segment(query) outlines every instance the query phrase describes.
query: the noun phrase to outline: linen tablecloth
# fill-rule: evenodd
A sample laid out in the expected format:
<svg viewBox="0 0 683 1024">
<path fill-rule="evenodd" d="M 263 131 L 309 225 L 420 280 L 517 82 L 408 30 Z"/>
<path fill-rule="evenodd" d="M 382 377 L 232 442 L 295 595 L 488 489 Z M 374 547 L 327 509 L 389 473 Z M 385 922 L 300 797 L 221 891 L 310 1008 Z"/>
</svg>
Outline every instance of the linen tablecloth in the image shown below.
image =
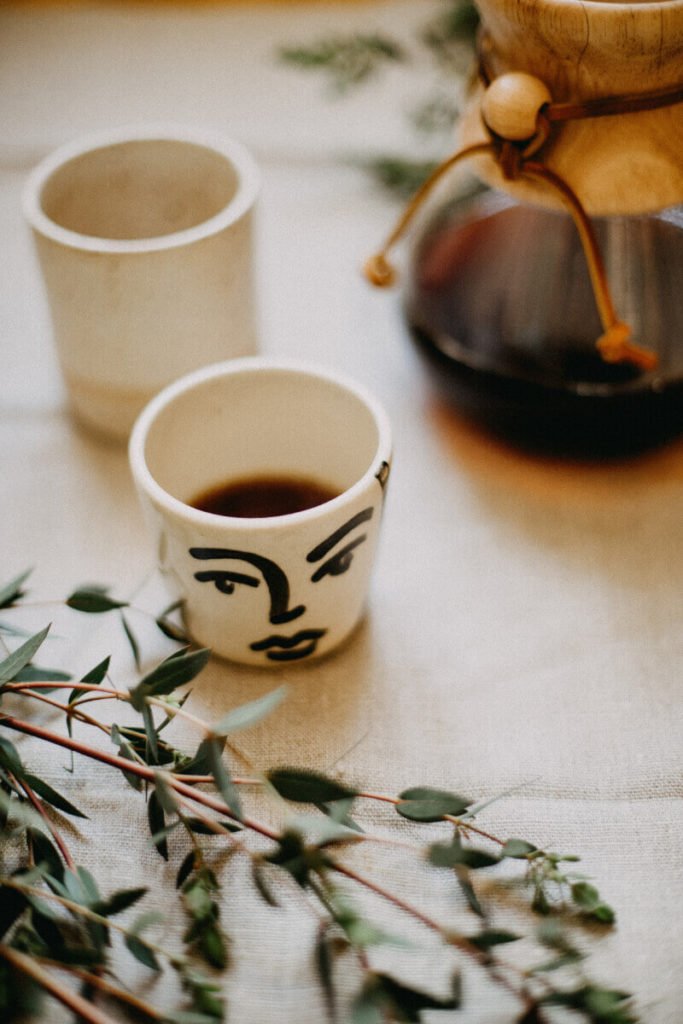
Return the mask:
<svg viewBox="0 0 683 1024">
<path fill-rule="evenodd" d="M 58 600 L 87 580 L 110 584 L 114 593 L 153 608 L 157 596 L 153 560 L 123 451 L 81 432 L 69 418 L 38 272 L 20 209 L 21 185 L 30 166 L 56 144 L 92 130 L 129 122 L 170 121 L 210 125 L 246 142 L 263 168 L 263 191 L 258 213 L 257 266 L 263 351 L 337 367 L 374 389 L 393 421 L 396 456 L 367 618 L 349 646 L 319 665 L 265 673 L 212 663 L 196 684 L 189 708 L 209 719 L 286 681 L 289 696 L 270 718 L 234 739 L 243 763 L 256 770 L 292 762 L 389 795 L 420 782 L 485 798 L 513 789 L 485 812 L 486 826 L 501 836 L 520 835 L 541 846 L 576 853 L 618 916 L 617 927 L 591 944 L 590 973 L 605 983 L 633 992 L 647 1024 L 676 1024 L 683 1019 L 681 954 L 683 894 L 680 665 L 683 652 L 683 443 L 622 463 L 587 465 L 527 456 L 477 431 L 437 399 L 410 345 L 396 294 L 375 294 L 358 270 L 391 224 L 397 208 L 353 161 L 360 154 L 416 151 L 404 117 L 426 74 L 419 62 L 343 99 L 328 94 L 322 81 L 285 68 L 274 57 L 277 46 L 355 29 L 396 31 L 407 39 L 432 8 L 401 1 L 383 4 L 205 7 L 133 4 L 36 7 L 8 3 L 0 11 L 0 487 L 2 491 L 0 574 L 5 580 L 33 565 L 32 600 Z M 244 1024 L 320 1021 L 326 1016 L 310 945 L 316 922 L 287 891 L 280 910 L 263 907 L 236 858 L 224 872 L 223 921 L 235 940 L 233 969 L 225 982 L 231 1018 Z M 163 893 L 178 865 L 164 866 L 148 842 L 143 803 L 104 767 L 80 761 L 72 778 L 64 772 L 67 754 L 21 742 L 25 758 L 93 816 L 72 835 L 82 863 L 92 863 L 109 888 L 150 885 L 149 905 L 162 905 L 177 935 L 183 923 Z M 134 678 L 130 652 L 118 627 L 46 607 L 30 612 L 37 628 L 55 616 L 63 639 L 51 642 L 50 656 L 81 672 L 109 652 L 118 685 Z M 358 861 L 412 902 L 461 925 L 467 915 L 449 877 L 421 867 L 408 850 L 386 846 Z M 444 993 L 448 963 L 429 934 L 369 902 L 376 919 L 416 942 L 412 949 L 374 953 L 377 965 L 398 963 L 405 976 Z M 472 970 L 466 976 L 463 1024 L 511 1021 L 514 1007 Z M 392 809 L 371 805 L 362 812 L 366 826 L 388 836 L 425 838 L 418 826 L 401 826 Z M 120 969 L 163 1005 L 172 1005 L 176 994 L 129 965 Z M 176 741 L 190 749 L 197 736 L 179 726 Z M 131 613 L 136 629 L 146 632 L 142 614 Z M 49 1021 L 67 1018 L 51 1005 Z M 359 980 L 349 969 L 346 991 Z"/>
</svg>

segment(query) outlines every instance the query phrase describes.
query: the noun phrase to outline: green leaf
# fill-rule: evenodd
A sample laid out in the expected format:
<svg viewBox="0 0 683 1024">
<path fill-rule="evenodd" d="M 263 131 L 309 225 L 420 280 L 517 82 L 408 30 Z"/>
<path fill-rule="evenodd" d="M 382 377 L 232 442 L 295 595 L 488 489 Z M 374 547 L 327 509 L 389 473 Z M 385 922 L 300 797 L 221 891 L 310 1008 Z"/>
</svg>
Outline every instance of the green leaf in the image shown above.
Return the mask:
<svg viewBox="0 0 683 1024">
<path fill-rule="evenodd" d="M 0 939 L 7 933 L 27 907 L 27 899 L 25 895 L 14 889 L 4 886 L 0 886 Z"/>
<path fill-rule="evenodd" d="M 252 879 L 259 894 L 266 903 L 272 907 L 278 907 L 279 903 L 274 895 L 270 886 L 266 881 L 264 867 L 259 861 L 253 860 L 251 866 Z"/>
<path fill-rule="evenodd" d="M 354 795 L 347 797 L 324 803 L 316 803 L 315 806 L 333 821 L 350 829 L 358 833 L 364 833 L 363 828 L 350 816 L 350 812 L 353 806 L 354 800 Z"/>
<path fill-rule="evenodd" d="M 111 728 L 111 736 L 112 742 L 118 746 L 118 752 L 121 757 L 134 762 L 135 758 L 133 751 L 125 739 L 122 737 L 118 726 L 114 724 Z M 124 777 L 130 786 L 135 790 L 139 792 L 143 789 L 143 781 L 139 776 L 121 769 Z"/>
<path fill-rule="evenodd" d="M 329 1019 L 333 1022 L 337 1021 L 334 979 L 334 964 L 335 956 L 344 949 L 348 948 L 347 942 L 334 937 L 330 937 L 328 927 L 324 925 L 317 931 L 315 946 L 315 966 L 323 991 Z"/>
<path fill-rule="evenodd" d="M 145 754 L 145 759 L 148 764 L 159 764 L 159 754 L 158 739 L 153 716 L 151 709 L 145 702 L 140 710 L 142 715 L 147 744 Z"/>
<path fill-rule="evenodd" d="M 582 881 L 574 883 L 571 887 L 572 900 L 579 907 L 589 916 L 602 923 L 611 924 L 615 921 L 616 916 L 612 908 L 601 900 L 598 890 L 587 882 Z"/>
<path fill-rule="evenodd" d="M 131 704 L 138 711 L 142 711 L 147 697 L 171 694 L 175 689 L 195 678 L 203 669 L 209 660 L 211 652 L 207 649 L 201 649 L 193 652 L 179 652 L 164 661 L 142 679 L 138 685 L 130 691 Z"/>
<path fill-rule="evenodd" d="M 128 930 L 125 936 L 125 945 L 134 957 L 145 966 L 155 971 L 160 971 L 161 967 L 151 946 L 141 937 L 141 933 L 147 928 L 163 921 L 163 915 L 156 912 L 147 912 L 139 916 Z"/>
<path fill-rule="evenodd" d="M 147 807 L 149 828 L 152 835 L 152 840 L 157 850 L 164 860 L 168 860 L 169 856 L 168 849 L 168 845 L 165 836 L 156 835 L 163 832 L 165 828 L 165 816 L 156 794 L 156 791 L 152 791 L 149 796 Z"/>
<path fill-rule="evenodd" d="M 69 815 L 86 819 L 88 816 L 82 812 L 69 801 L 49 785 L 42 779 L 26 772 L 24 776 L 24 781 L 45 801 L 61 811 Z"/>
<path fill-rule="evenodd" d="M 77 588 L 68 598 L 65 603 L 70 608 L 88 614 L 99 614 L 120 608 L 127 607 L 129 603 L 114 600 L 107 595 L 106 588 L 93 586 Z"/>
<path fill-rule="evenodd" d="M 108 656 L 90 670 L 81 678 L 80 682 L 89 685 L 100 685 L 106 677 L 110 664 L 111 656 Z M 68 703 L 71 704 L 83 695 L 87 695 L 89 691 L 77 687 L 69 693 Z"/>
<path fill-rule="evenodd" d="M 223 969 L 227 966 L 228 960 L 227 947 L 221 932 L 216 925 L 208 925 L 203 928 L 199 940 L 198 946 L 200 951 L 206 960 L 210 965 L 219 969 Z"/>
<path fill-rule="evenodd" d="M 458 884 L 464 896 L 471 911 L 481 918 L 485 917 L 484 911 L 469 877 L 469 873 L 466 867 L 462 865 L 455 865 L 455 872 Z"/>
<path fill-rule="evenodd" d="M 33 657 L 44 641 L 50 629 L 49 625 L 42 630 L 32 636 L 0 663 L 0 685 L 13 680 L 18 672 L 31 662 Z"/>
<path fill-rule="evenodd" d="M 241 801 L 236 787 L 231 778 L 222 758 L 223 744 L 220 739 L 211 739 L 208 745 L 208 753 L 212 774 L 217 787 L 230 811 L 239 821 L 242 817 Z"/>
<path fill-rule="evenodd" d="M 497 857 L 477 848 L 462 845 L 457 834 L 450 845 L 444 844 L 433 844 L 428 849 L 428 859 L 431 864 L 438 867 L 452 868 L 459 864 L 471 869 L 480 869 L 496 865 L 500 862 Z"/>
<path fill-rule="evenodd" d="M 45 865 L 51 876 L 60 882 L 63 877 L 64 869 L 61 857 L 52 841 L 39 829 L 29 828 L 26 833 L 30 843 L 34 861 L 36 865 Z"/>
<path fill-rule="evenodd" d="M 121 614 L 121 621 L 123 629 L 131 650 L 136 668 L 140 670 L 141 666 L 140 651 L 137 640 L 130 627 L 122 611 Z"/>
<path fill-rule="evenodd" d="M 322 804 L 355 796 L 357 792 L 345 785 L 316 772 L 291 768 L 279 768 L 268 772 L 267 777 L 270 783 L 283 798 L 295 802 Z"/>
<path fill-rule="evenodd" d="M 102 901 L 98 901 L 92 905 L 93 911 L 105 917 L 113 916 L 122 912 L 140 900 L 149 891 L 145 887 L 126 890 L 119 890 L 106 900 Z"/>
<path fill-rule="evenodd" d="M 268 862 L 279 866 L 291 875 L 300 887 L 305 888 L 308 884 L 310 871 L 312 867 L 323 865 L 323 861 L 318 852 L 318 860 L 310 855 L 304 844 L 302 838 L 298 833 L 286 830 L 279 839 L 276 850 L 263 858 Z"/>
<path fill-rule="evenodd" d="M 14 680 L 18 682 L 41 682 L 45 681 L 64 682 L 69 681 L 72 677 L 70 673 L 61 670 L 41 667 L 36 666 L 32 664 L 28 664 L 15 675 Z M 43 687 L 42 693 L 51 692 Z"/>
<path fill-rule="evenodd" d="M 22 778 L 24 774 L 24 768 L 19 754 L 13 743 L 5 737 L 0 734 L 0 765 L 8 771 L 18 778 Z"/>
<path fill-rule="evenodd" d="M 184 602 L 182 599 L 174 602 L 164 609 L 155 620 L 155 624 L 166 637 L 174 641 L 181 643 L 187 644 L 191 641 L 184 629 L 170 620 L 168 616 L 183 606 Z"/>
<path fill-rule="evenodd" d="M 157 972 L 161 971 L 160 965 L 152 948 L 141 939 L 136 936 L 126 934 L 124 939 L 126 947 L 133 956 L 141 963 L 145 966 Z"/>
<path fill-rule="evenodd" d="M 450 996 L 442 999 L 433 996 L 418 989 L 402 984 L 385 974 L 370 975 L 353 1006 L 352 1024 L 373 1024 L 389 1019 L 410 1024 L 420 1024 L 423 1010 L 451 1010 L 458 1009 L 461 1003 L 459 974 L 453 976 Z"/>
<path fill-rule="evenodd" d="M 205 821 L 195 817 L 188 817 L 184 819 L 185 823 L 194 833 L 207 836 L 216 836 L 218 833 L 208 826 Z M 232 833 L 241 831 L 241 827 L 233 822 L 226 820 L 221 820 L 216 823 L 224 829 Z"/>
<path fill-rule="evenodd" d="M 175 884 L 176 888 L 181 888 L 190 875 L 195 870 L 196 864 L 196 854 L 194 850 L 191 850 L 182 861 L 176 876 Z"/>
<path fill-rule="evenodd" d="M 182 774 L 193 775 L 206 775 L 211 773 L 211 768 L 210 749 L 212 740 L 206 737 L 199 745 L 195 754 L 192 758 L 182 762 L 178 765 L 176 770 Z"/>
<path fill-rule="evenodd" d="M 400 803 L 395 805 L 398 813 L 409 820 L 426 823 L 436 822 L 442 819 L 445 814 L 456 816 L 462 814 L 473 801 L 451 792 L 427 787 L 415 787 L 404 791 L 399 795 Z"/>
<path fill-rule="evenodd" d="M 213 735 L 225 737 L 254 724 L 272 712 L 281 702 L 285 695 L 287 690 L 286 686 L 282 686 L 258 699 L 240 706 L 227 713 L 211 729 Z"/>
<path fill-rule="evenodd" d="M 469 942 L 482 950 L 487 950 L 498 945 L 517 941 L 522 937 L 506 930 L 498 929 L 486 929 L 474 935 L 467 937 Z"/>
<path fill-rule="evenodd" d="M 533 845 L 523 840 L 513 838 L 506 841 L 501 851 L 501 857 L 505 858 L 522 859 L 526 859 L 529 854 L 536 852 L 537 848 Z"/>
<path fill-rule="evenodd" d="M 18 599 L 22 597 L 23 593 L 21 589 L 22 585 L 32 572 L 32 568 L 20 574 L 7 583 L 0 586 L 0 608 L 8 608 Z"/>
</svg>

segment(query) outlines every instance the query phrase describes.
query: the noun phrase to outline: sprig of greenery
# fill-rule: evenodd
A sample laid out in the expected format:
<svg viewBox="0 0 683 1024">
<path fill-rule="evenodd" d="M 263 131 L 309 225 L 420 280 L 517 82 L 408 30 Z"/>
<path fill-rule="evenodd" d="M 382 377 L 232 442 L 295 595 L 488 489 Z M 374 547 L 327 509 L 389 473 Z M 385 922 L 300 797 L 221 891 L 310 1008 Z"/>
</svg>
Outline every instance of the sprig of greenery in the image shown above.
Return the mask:
<svg viewBox="0 0 683 1024">
<path fill-rule="evenodd" d="M 420 100 L 409 114 L 409 122 L 422 138 L 431 135 L 448 139 L 449 147 L 455 123 L 460 113 L 460 97 L 461 87 L 471 69 L 475 38 L 479 22 L 478 12 L 471 0 L 445 0 L 444 8 L 419 28 L 410 48 L 391 35 L 337 34 L 310 44 L 279 48 L 279 60 L 304 71 L 315 71 L 325 75 L 334 93 L 343 94 L 378 77 L 389 66 L 415 65 L 421 56 L 427 56 L 431 70 L 427 96 Z M 437 165 L 438 160 L 426 160 L 394 154 L 357 160 L 381 186 L 403 199 L 412 195 Z"/>
<path fill-rule="evenodd" d="M 211 859 L 217 846 L 249 858 L 253 883 L 267 914 L 278 906 L 284 878 L 322 915 L 315 943 L 315 959 L 330 1021 L 342 1020 L 342 1001 L 336 987 L 337 964 L 348 954 L 356 958 L 363 976 L 349 1011 L 353 1024 L 420 1020 L 423 1011 L 453 1010 L 462 1004 L 461 972 L 468 962 L 516 997 L 519 1007 L 516 1024 L 543 1024 L 551 1007 L 561 1006 L 591 1024 L 632 1024 L 636 1021 L 628 994 L 595 984 L 585 972 L 587 955 L 575 937 L 586 919 L 609 930 L 616 916 L 592 883 L 572 869 L 578 856 L 542 850 L 526 839 L 495 836 L 477 820 L 485 805 L 455 791 L 414 785 L 393 796 L 369 792 L 319 772 L 282 765 L 257 778 L 242 778 L 229 770 L 228 737 L 271 714 L 283 698 L 282 688 L 232 710 L 213 723 L 206 723 L 185 707 L 190 691 L 180 694 L 205 667 L 210 653 L 184 645 L 140 678 L 130 690 L 119 690 L 109 679 L 109 658 L 103 659 L 80 680 L 36 678 L 33 662 L 49 635 L 48 627 L 24 639 L 0 663 L 0 701 L 9 693 L 32 704 L 46 702 L 66 716 L 67 736 L 30 719 L 0 712 L 0 840 L 24 841 L 25 861 L 12 875 L 5 867 L 0 842 L 0 1010 L 9 1023 L 28 1013 L 38 1014 L 45 991 L 92 1024 L 111 1024 L 96 1000 L 100 994 L 127 1011 L 172 1024 L 214 1024 L 225 1016 L 219 974 L 229 969 L 231 942 L 221 923 L 221 884 Z M 150 839 L 162 858 L 169 859 L 168 835 L 180 828 L 190 843 L 176 870 L 176 887 L 187 918 L 180 954 L 171 953 L 148 937 L 159 916 L 144 912 L 128 925 L 117 920 L 145 897 L 146 889 L 122 889 L 104 896 L 91 872 L 77 864 L 60 830 L 59 815 L 85 818 L 80 808 L 24 764 L 7 731 L 22 732 L 114 768 L 146 799 Z M 398 820 L 427 833 L 409 847 L 434 871 L 449 872 L 463 895 L 477 925 L 459 932 L 423 911 L 389 886 L 360 872 L 344 858 L 349 847 L 378 841 L 356 819 L 367 801 L 391 805 Z M 449 993 L 432 993 L 372 966 L 374 949 L 403 939 L 379 927 L 353 897 L 351 889 L 368 892 L 437 935 L 455 956 Z M 129 953 L 152 972 L 160 972 L 163 961 L 180 979 L 187 1005 L 168 1016 L 108 978 L 111 932 L 119 932 Z M 515 861 L 525 868 L 516 881 L 528 893 L 527 912 L 542 923 L 523 934 L 499 927 L 495 919 L 498 874 L 507 899 Z M 106 587 L 91 586 L 72 593 L 65 604 L 82 614 L 120 616 L 127 603 L 110 597 Z M 277 828 L 249 816 L 239 791 L 258 785 L 270 794 L 284 819 Z M 124 702 L 140 719 L 137 725 L 107 725 L 84 708 L 92 699 Z M 178 715 L 199 731 L 198 745 L 191 755 L 176 749 L 164 731 Z M 501 953 L 525 936 L 544 955 L 523 969 L 506 961 Z M 0 600 L 7 609 L 21 605 L 27 573 L 0 588 Z M 92 746 L 74 735 L 74 724 L 108 734 L 114 749 Z M 491 876 L 484 901 L 478 881 L 480 871 Z M 128 623 L 126 636 L 139 652 L 139 644 Z M 249 845 L 250 836 L 261 837 L 257 849 Z M 81 986 L 80 993 L 59 975 Z"/>
</svg>

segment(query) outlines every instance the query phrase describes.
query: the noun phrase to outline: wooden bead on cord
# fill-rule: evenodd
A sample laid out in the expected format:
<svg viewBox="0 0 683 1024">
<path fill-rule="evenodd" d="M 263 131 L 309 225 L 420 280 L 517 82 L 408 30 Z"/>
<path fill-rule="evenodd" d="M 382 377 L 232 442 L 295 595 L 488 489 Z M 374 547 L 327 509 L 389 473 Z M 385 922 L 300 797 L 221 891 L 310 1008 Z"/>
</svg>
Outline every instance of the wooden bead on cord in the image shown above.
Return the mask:
<svg viewBox="0 0 683 1024">
<path fill-rule="evenodd" d="M 530 139 L 536 134 L 538 115 L 542 108 L 552 101 L 551 93 L 543 81 L 529 73 L 513 71 L 503 74 L 493 80 L 484 93 L 481 103 L 481 111 L 485 122 L 489 129 L 501 138 L 511 141 L 519 141 Z"/>
</svg>

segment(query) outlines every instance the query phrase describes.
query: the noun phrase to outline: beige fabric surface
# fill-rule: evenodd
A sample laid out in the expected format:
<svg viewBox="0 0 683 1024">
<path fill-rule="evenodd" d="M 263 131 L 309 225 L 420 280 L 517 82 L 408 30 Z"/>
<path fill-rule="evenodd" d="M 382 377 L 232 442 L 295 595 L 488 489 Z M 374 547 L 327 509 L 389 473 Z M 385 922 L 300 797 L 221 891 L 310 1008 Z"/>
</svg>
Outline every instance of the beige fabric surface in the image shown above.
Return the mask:
<svg viewBox="0 0 683 1024">
<path fill-rule="evenodd" d="M 68 416 L 37 270 L 19 211 L 19 192 L 29 164 L 53 145 L 87 130 L 142 119 L 201 121 L 239 136 L 255 150 L 265 172 L 256 252 L 264 351 L 322 362 L 353 374 L 381 397 L 394 425 L 396 456 L 367 618 L 346 648 L 315 667 L 289 667 L 273 674 L 212 663 L 196 683 L 188 708 L 209 720 L 285 681 L 289 696 L 268 720 L 234 738 L 236 771 L 295 762 L 389 795 L 419 783 L 452 788 L 481 798 L 516 789 L 481 815 L 492 831 L 575 853 L 618 915 L 617 929 L 592 943 L 591 973 L 603 982 L 634 992 L 646 1024 L 677 1024 L 683 1019 L 682 940 L 683 868 L 681 658 L 683 651 L 683 443 L 623 464 L 588 466 L 527 457 L 481 435 L 435 398 L 407 339 L 396 294 L 376 294 L 365 286 L 357 270 L 391 223 L 396 207 L 339 155 L 409 145 L 402 116 L 422 69 L 408 82 L 391 74 L 373 89 L 341 102 L 327 97 L 321 83 L 276 66 L 273 46 L 350 25 L 409 28 L 422 12 L 406 2 L 387 5 L 201 8 L 99 6 L 42 10 L 7 4 L 0 12 L 0 485 L 2 496 L 0 576 L 4 580 L 33 564 L 33 597 L 56 601 L 85 580 L 107 583 L 140 606 L 159 611 L 163 598 L 123 452 L 81 433 Z M 224 872 L 223 921 L 236 938 L 234 968 L 226 984 L 232 1019 L 243 1024 L 308 1024 L 325 1018 L 310 947 L 315 921 L 285 884 L 282 909 L 265 909 L 244 877 L 245 866 L 236 858 Z M 178 866 L 164 867 L 146 839 L 143 803 L 107 769 L 81 761 L 73 778 L 64 772 L 67 755 L 22 741 L 26 759 L 93 816 L 72 835 L 81 859 L 110 887 L 149 884 L 149 902 L 170 915 L 169 935 L 183 928 L 177 906 L 163 892 Z M 130 655 L 117 624 L 58 613 L 48 605 L 30 612 L 36 627 L 57 616 L 46 660 L 83 671 L 109 652 L 117 685 L 133 679 Z M 380 846 L 352 856 L 362 869 L 441 918 L 473 928 L 448 876 L 425 871 L 408 849 Z M 377 952 L 376 964 L 399 963 L 407 976 L 444 993 L 449 962 L 425 931 L 367 899 L 368 910 L 389 928 L 415 940 L 415 950 Z M 449 1018 L 468 1024 L 507 1024 L 515 1008 L 468 970 L 465 1009 Z M 390 808 L 367 803 L 360 814 L 368 828 L 416 843 L 432 833 L 399 823 Z M 129 613 L 150 658 L 165 649 L 140 612 Z M 169 1007 L 177 994 L 165 981 L 154 987 L 140 968 L 141 989 Z M 197 735 L 178 726 L 176 741 L 191 750 Z M 350 995 L 359 978 L 350 968 L 341 988 Z M 137 975 L 124 957 L 126 979 Z M 66 1019 L 55 1008 L 49 1024 Z"/>
</svg>

